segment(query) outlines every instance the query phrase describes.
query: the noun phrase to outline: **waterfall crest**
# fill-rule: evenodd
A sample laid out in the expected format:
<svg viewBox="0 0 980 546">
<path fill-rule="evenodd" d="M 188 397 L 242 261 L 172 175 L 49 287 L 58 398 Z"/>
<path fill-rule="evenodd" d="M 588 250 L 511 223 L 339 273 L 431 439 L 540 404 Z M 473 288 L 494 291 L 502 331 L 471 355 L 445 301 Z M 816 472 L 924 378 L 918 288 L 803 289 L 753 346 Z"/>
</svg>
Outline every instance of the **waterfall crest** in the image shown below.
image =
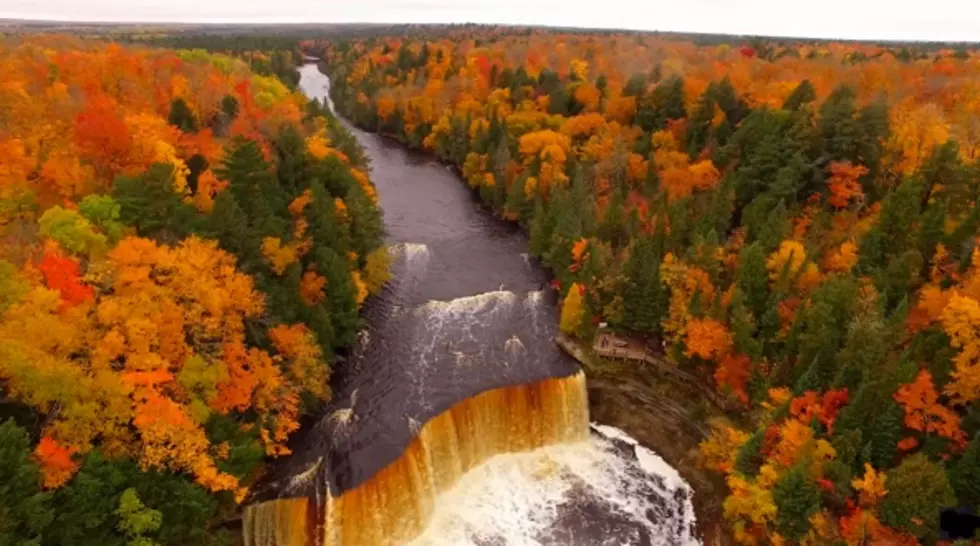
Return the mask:
<svg viewBox="0 0 980 546">
<path fill-rule="evenodd" d="M 584 374 L 580 372 L 567 378 L 555 378 L 487 391 L 461 401 L 423 425 L 416 437 L 396 460 L 359 486 L 320 503 L 308 498 L 278 499 L 247 506 L 244 520 L 245 546 L 383 546 L 403 544 L 419 536 L 435 512 L 439 494 L 449 489 L 470 470 L 496 455 L 527 451 L 554 444 L 587 441 L 589 434 L 587 399 Z"/>
</svg>

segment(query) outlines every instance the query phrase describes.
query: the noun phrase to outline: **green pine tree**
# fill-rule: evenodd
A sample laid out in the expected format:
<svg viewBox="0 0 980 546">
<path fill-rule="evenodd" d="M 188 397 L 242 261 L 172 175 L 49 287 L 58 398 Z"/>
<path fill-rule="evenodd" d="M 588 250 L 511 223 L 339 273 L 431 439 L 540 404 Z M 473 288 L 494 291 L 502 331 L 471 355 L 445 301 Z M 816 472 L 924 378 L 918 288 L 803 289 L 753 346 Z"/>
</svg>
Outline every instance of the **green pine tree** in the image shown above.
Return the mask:
<svg viewBox="0 0 980 546">
<path fill-rule="evenodd" d="M 329 247 L 321 247 L 314 250 L 317 273 L 326 277 L 328 281 L 325 288 L 326 297 L 329 307 L 333 330 L 335 337 L 333 341 L 335 347 L 349 346 L 355 342 L 359 321 L 359 316 L 356 298 L 356 289 L 353 284 L 346 258 L 340 255 Z"/>
<path fill-rule="evenodd" d="M 198 124 L 196 118 L 184 99 L 178 97 L 171 102 L 171 106 L 168 118 L 168 123 L 186 133 L 195 133 L 198 129 Z"/>
<path fill-rule="evenodd" d="M 41 492 L 39 485 L 41 481 L 40 471 L 31 453 L 30 441 L 27 432 L 12 420 L 7 420 L 0 423 L 0 544 L 15 546 L 25 546 L 36 544 L 52 521 L 54 515 L 49 505 L 49 493 Z"/>
<path fill-rule="evenodd" d="M 980 509 L 980 435 L 975 435 L 960 458 L 949 471 L 949 480 L 956 494 L 959 505 L 975 509 Z"/>
<path fill-rule="evenodd" d="M 624 325 L 631 330 L 652 334 L 660 333 L 662 317 L 666 314 L 669 301 L 669 294 L 660 277 L 660 259 L 654 241 L 644 237 L 636 241 L 625 266 L 626 286 L 623 294 L 624 306 Z"/>
<path fill-rule="evenodd" d="M 776 520 L 776 527 L 784 537 L 797 542 L 806 534 L 810 527 L 810 517 L 820 509 L 820 492 L 808 475 L 804 465 L 798 465 L 786 474 L 775 486 L 773 492 L 773 499 L 778 509 Z"/>
<path fill-rule="evenodd" d="M 938 538 L 940 509 L 956 505 L 956 498 L 942 467 L 932 462 L 922 454 L 915 454 L 904 459 L 900 465 L 887 473 L 886 481 L 888 492 L 882 503 L 880 513 L 882 522 L 891 527 L 908 532 L 920 539 L 931 543 Z"/>
</svg>

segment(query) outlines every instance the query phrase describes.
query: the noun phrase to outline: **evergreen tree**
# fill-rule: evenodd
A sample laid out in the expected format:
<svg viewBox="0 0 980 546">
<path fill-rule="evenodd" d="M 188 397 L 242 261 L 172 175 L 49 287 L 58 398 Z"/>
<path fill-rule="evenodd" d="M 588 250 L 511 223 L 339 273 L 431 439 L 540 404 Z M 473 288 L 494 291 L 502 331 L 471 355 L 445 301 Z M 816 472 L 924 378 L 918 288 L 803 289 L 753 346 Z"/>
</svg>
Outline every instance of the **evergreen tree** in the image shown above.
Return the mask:
<svg viewBox="0 0 980 546">
<path fill-rule="evenodd" d="M 782 107 L 785 110 L 798 110 L 803 106 L 817 99 L 815 90 L 810 81 L 804 78 L 797 86 L 784 103 Z"/>
<path fill-rule="evenodd" d="M 624 320 L 627 327 L 636 331 L 652 334 L 660 333 L 662 317 L 666 314 L 669 301 L 669 294 L 660 277 L 660 259 L 655 242 L 644 236 L 636 241 L 625 266 L 626 286 L 624 293 Z"/>
<path fill-rule="evenodd" d="M 735 283 L 744 300 L 745 304 L 755 317 L 760 317 L 766 312 L 769 298 L 769 291 L 768 272 L 766 266 L 766 254 L 761 244 L 757 242 L 743 248 L 740 252 L 739 256 Z"/>
<path fill-rule="evenodd" d="M 904 415 L 900 406 L 892 401 L 885 401 L 881 413 L 874 416 L 874 426 L 865 424 L 863 436 L 869 438 L 868 449 L 868 458 L 863 462 L 869 462 L 877 468 L 890 468 L 893 464 L 898 451 L 896 446 L 902 437 Z"/>
<path fill-rule="evenodd" d="M 849 161 L 855 164 L 860 162 L 858 155 L 863 135 L 857 119 L 856 96 L 852 88 L 846 85 L 841 85 L 836 88 L 821 106 L 818 127 L 824 153 L 829 161 Z"/>
<path fill-rule="evenodd" d="M 897 445 L 902 437 L 902 432 L 904 413 L 892 397 L 897 387 L 896 378 L 885 375 L 881 377 L 873 376 L 863 383 L 850 397 L 850 403 L 843 407 L 835 423 L 835 436 L 844 436 L 850 431 L 860 431 L 859 439 L 864 443 L 855 447 L 857 454 L 858 458 L 844 461 L 852 465 L 854 470 L 860 472 L 864 462 L 872 463 L 875 468 L 890 468 L 897 450 Z"/>
<path fill-rule="evenodd" d="M 808 475 L 803 465 L 798 465 L 788 472 L 775 486 L 773 492 L 773 499 L 778 509 L 776 520 L 776 527 L 783 536 L 793 541 L 798 541 L 806 534 L 810 527 L 810 517 L 820 509 L 820 496 L 819 491 Z"/>
<path fill-rule="evenodd" d="M 7 420 L 0 423 L 0 544 L 15 546 L 36 544 L 53 519 L 53 514 L 49 506 L 49 494 L 41 492 L 39 486 L 41 479 L 40 472 L 32 456 L 28 434 L 12 420 Z"/>
<path fill-rule="evenodd" d="M 549 249 L 552 233 L 554 229 L 554 220 L 549 207 L 546 207 L 543 198 L 536 196 L 533 213 L 530 224 L 530 248 L 533 255 L 543 258 Z"/>
<path fill-rule="evenodd" d="M 917 233 L 908 226 L 918 224 L 919 219 L 922 184 L 909 177 L 883 199 L 878 222 L 862 240 L 860 246 L 859 271 L 869 272 L 873 269 L 885 267 L 891 258 L 918 245 Z"/>
<path fill-rule="evenodd" d="M 160 512 L 162 525 L 154 535 L 155 542 L 166 545 L 202 544 L 215 537 L 209 525 L 218 512 L 218 502 L 203 489 L 179 475 L 152 470 L 144 471 L 135 463 L 128 460 L 108 461 L 96 451 L 88 455 L 77 475 L 65 486 L 52 493 L 51 504 L 57 518 L 46 530 L 42 544 L 46 546 L 58 546 L 68 544 L 83 546 L 123 546 L 127 544 L 125 533 L 118 528 L 120 520 L 116 512 L 123 494 L 128 488 L 134 491 L 145 507 Z"/>
<path fill-rule="evenodd" d="M 663 128 L 668 120 L 681 119 L 686 117 L 684 86 L 683 77 L 675 76 L 657 85 L 653 93 L 653 101 L 657 108 L 659 116 L 658 124 L 659 128 Z"/>
<path fill-rule="evenodd" d="M 339 255 L 344 256 L 352 249 L 352 239 L 349 227 L 345 224 L 338 222 L 337 214 L 334 200 L 319 182 L 314 181 L 311 186 L 312 201 L 305 211 L 307 219 L 310 225 L 310 232 L 313 237 L 314 245 L 318 248 L 329 248 Z"/>
<path fill-rule="evenodd" d="M 872 183 L 879 178 L 881 170 L 881 162 L 890 133 L 888 105 L 881 99 L 864 107 L 858 113 L 857 120 L 862 136 L 858 144 L 860 161 L 868 170 L 868 174 L 862 178 L 862 185 L 868 201 L 878 201 L 881 197 L 881 185 Z"/>
<path fill-rule="evenodd" d="M 229 182 L 229 190 L 248 218 L 251 229 L 258 235 L 285 239 L 290 231 L 290 222 L 286 198 L 277 183 L 256 142 L 251 140 L 238 139 L 229 146 L 222 165 L 217 171 L 219 177 Z"/>
<path fill-rule="evenodd" d="M 764 443 L 765 435 L 764 429 L 760 429 L 755 432 L 737 451 L 735 462 L 735 469 L 742 474 L 749 476 L 753 476 L 757 475 L 765 459 L 761 451 Z"/>
<path fill-rule="evenodd" d="M 261 240 L 252 236 L 245 213 L 238 204 L 231 192 L 225 191 L 217 196 L 203 232 L 205 236 L 216 239 L 222 248 L 238 257 L 239 266 L 247 270 L 258 262 L 260 258 L 259 252 Z"/>
<path fill-rule="evenodd" d="M 308 184 L 309 175 L 305 141 L 295 126 L 291 124 L 285 124 L 280 130 L 273 142 L 276 159 L 276 175 L 280 189 L 286 193 L 286 199 L 290 200 L 300 193 Z"/>
<path fill-rule="evenodd" d="M 638 97 L 642 96 L 646 89 L 647 83 L 647 77 L 643 74 L 633 74 L 627 81 L 622 92 L 623 96 L 629 96 Z"/>
<path fill-rule="evenodd" d="M 857 282 L 852 277 L 832 277 L 817 288 L 811 297 L 811 304 L 802 310 L 799 319 L 800 329 L 798 335 L 797 363 L 807 366 L 807 372 L 797 387 L 797 392 L 803 392 L 807 390 L 821 390 L 830 385 L 836 372 L 836 355 L 844 339 L 847 326 L 851 321 L 858 290 Z"/>
<path fill-rule="evenodd" d="M 565 274 L 572 263 L 571 246 L 577 241 L 584 236 L 581 209 L 576 207 L 574 195 L 569 192 L 556 188 L 552 193 L 549 208 L 554 216 L 554 229 L 551 234 L 548 250 L 545 256 L 546 261 L 559 277 Z"/>
<path fill-rule="evenodd" d="M 920 453 L 906 457 L 898 467 L 888 471 L 886 481 L 888 492 L 882 503 L 880 512 L 882 522 L 896 529 L 906 531 L 920 539 L 931 542 L 938 538 L 940 509 L 955 506 L 956 498 L 943 469 Z"/>
<path fill-rule="evenodd" d="M 853 393 L 864 380 L 887 360 L 889 348 L 888 340 L 893 339 L 879 313 L 855 317 L 849 326 L 843 347 L 838 355 L 838 369 L 833 382 L 834 388 L 846 388 Z"/>
<path fill-rule="evenodd" d="M 738 98 L 736 91 L 728 76 L 726 76 L 717 84 L 714 95 L 717 105 L 724 114 L 725 118 L 715 131 L 715 138 L 719 146 L 725 145 L 743 119 L 749 114 L 751 110 L 745 101 Z"/>
<path fill-rule="evenodd" d="M 713 82 L 706 89 L 699 98 L 694 111 L 688 119 L 685 138 L 688 153 L 692 159 L 697 158 L 710 141 L 712 134 L 713 122 L 715 117 L 716 107 L 714 96 L 716 90 Z"/>
<path fill-rule="evenodd" d="M 231 95 L 225 95 L 221 102 L 221 108 L 222 112 L 227 118 L 229 123 L 237 117 L 239 110 L 239 104 L 237 99 Z"/>
<path fill-rule="evenodd" d="M 206 158 L 200 154 L 194 154 L 185 162 L 188 169 L 187 182 L 188 191 L 192 194 L 196 194 L 200 175 L 208 168 L 209 164 Z"/>
<path fill-rule="evenodd" d="M 625 213 L 626 189 L 622 186 L 617 186 L 613 191 L 608 205 L 604 213 L 601 221 L 597 229 L 597 234 L 599 238 L 611 244 L 615 249 L 627 243 L 630 234 L 624 219 Z"/>
<path fill-rule="evenodd" d="M 509 218 L 519 221 L 526 222 L 528 218 L 530 205 L 527 199 L 525 192 L 526 175 L 522 175 L 516 179 L 510 184 L 504 206 L 504 213 Z"/>
<path fill-rule="evenodd" d="M 124 224 L 136 227 L 141 235 L 155 238 L 166 243 L 173 243 L 185 237 L 199 228 L 199 218 L 196 209 L 184 203 L 173 187 L 173 167 L 167 164 L 155 163 L 140 177 L 118 177 L 114 182 L 112 196 L 119 206 L 119 219 Z"/>
<path fill-rule="evenodd" d="M 756 336 L 758 330 L 757 321 L 744 301 L 744 295 L 737 289 L 732 299 L 731 310 L 731 327 L 736 351 L 749 357 L 753 360 L 761 359 L 763 339 Z"/>
<path fill-rule="evenodd" d="M 362 261 L 373 250 L 382 245 L 385 234 L 384 226 L 380 211 L 366 195 L 358 184 L 349 189 L 345 202 L 350 220 L 350 241 L 351 249 L 356 252 Z"/>
<path fill-rule="evenodd" d="M 980 434 L 974 436 L 959 460 L 954 464 L 949 473 L 949 480 L 956 494 L 959 505 L 976 510 L 980 508 Z"/>
<path fill-rule="evenodd" d="M 355 342 L 359 319 L 355 288 L 349 270 L 347 260 L 329 247 L 320 247 L 315 250 L 315 259 L 317 272 L 328 279 L 325 289 L 326 297 L 329 306 L 332 325 L 335 337 L 333 341 L 335 347 L 349 346 Z"/>
<path fill-rule="evenodd" d="M 168 123 L 186 133 L 195 133 L 198 129 L 198 123 L 193 113 L 183 98 L 178 97 L 171 102 L 171 106 L 168 118 Z"/>
</svg>

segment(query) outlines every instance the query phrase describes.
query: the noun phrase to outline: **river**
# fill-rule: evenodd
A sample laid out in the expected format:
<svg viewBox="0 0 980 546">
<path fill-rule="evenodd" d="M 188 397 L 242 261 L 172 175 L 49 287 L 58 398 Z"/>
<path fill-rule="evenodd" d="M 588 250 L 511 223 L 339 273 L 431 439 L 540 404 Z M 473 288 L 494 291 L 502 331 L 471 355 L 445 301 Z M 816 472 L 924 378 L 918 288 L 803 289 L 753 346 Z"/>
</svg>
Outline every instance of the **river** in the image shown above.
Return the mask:
<svg viewBox="0 0 980 546">
<path fill-rule="evenodd" d="M 330 527 L 330 510 L 339 511 L 337 499 L 356 491 L 362 498 L 356 512 L 348 499 L 347 515 L 337 517 L 347 536 L 321 539 L 326 544 L 367 544 L 393 532 L 353 531 L 354 527 L 396 525 L 380 521 L 406 517 L 403 505 L 420 514 L 407 542 L 413 546 L 514 545 L 696 545 L 691 489 L 673 468 L 620 430 L 588 422 L 584 380 L 576 364 L 553 344 L 558 306 L 546 274 L 527 253 L 528 240 L 520 228 L 489 215 L 452 170 L 420 153 L 345 123 L 370 157 L 393 260 L 393 280 L 364 306 L 367 324 L 343 369 L 333 377 L 334 399 L 320 420 L 294 441 L 294 455 L 274 468 L 259 497 L 308 497 L 329 514 L 318 525 Z M 302 66 L 300 87 L 308 97 L 329 101 L 329 80 L 313 63 Z M 282 544 L 268 531 L 253 531 L 246 544 Z M 417 497 L 422 487 L 433 501 L 397 498 L 403 488 Z M 398 479 L 397 471 L 411 476 L 389 486 L 375 482 Z M 415 459 L 403 465 L 408 445 Z"/>
</svg>

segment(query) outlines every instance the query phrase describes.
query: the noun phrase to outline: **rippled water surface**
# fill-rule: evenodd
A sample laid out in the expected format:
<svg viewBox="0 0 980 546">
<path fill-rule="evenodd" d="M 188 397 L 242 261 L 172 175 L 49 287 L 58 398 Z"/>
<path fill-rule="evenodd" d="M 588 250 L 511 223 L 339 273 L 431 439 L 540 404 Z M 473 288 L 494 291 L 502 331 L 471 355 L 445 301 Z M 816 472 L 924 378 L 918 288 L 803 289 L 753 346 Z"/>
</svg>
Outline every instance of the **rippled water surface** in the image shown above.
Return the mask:
<svg viewBox="0 0 980 546">
<path fill-rule="evenodd" d="M 459 401 L 486 390 L 576 373 L 577 365 L 554 345 L 557 308 L 545 274 L 527 255 L 527 239 L 520 230 L 484 212 L 464 184 L 449 168 L 376 135 L 351 128 L 372 161 L 372 179 L 377 187 L 393 259 L 393 279 L 382 294 L 366 303 L 367 325 L 343 372 L 334 378 L 335 399 L 318 423 L 298 437 L 292 458 L 277 467 L 266 487 L 279 496 L 321 495 L 324 484 L 334 496 L 357 486 L 398 457 L 423 424 Z M 439 498 L 437 515 L 413 545 L 507 545 L 692 544 L 693 515 L 688 485 L 657 456 L 614 428 L 593 426 L 590 442 L 545 447 L 528 453 L 499 455 L 474 469 Z M 330 82 L 312 63 L 301 68 L 301 87 L 308 96 L 324 99 Z"/>
</svg>

